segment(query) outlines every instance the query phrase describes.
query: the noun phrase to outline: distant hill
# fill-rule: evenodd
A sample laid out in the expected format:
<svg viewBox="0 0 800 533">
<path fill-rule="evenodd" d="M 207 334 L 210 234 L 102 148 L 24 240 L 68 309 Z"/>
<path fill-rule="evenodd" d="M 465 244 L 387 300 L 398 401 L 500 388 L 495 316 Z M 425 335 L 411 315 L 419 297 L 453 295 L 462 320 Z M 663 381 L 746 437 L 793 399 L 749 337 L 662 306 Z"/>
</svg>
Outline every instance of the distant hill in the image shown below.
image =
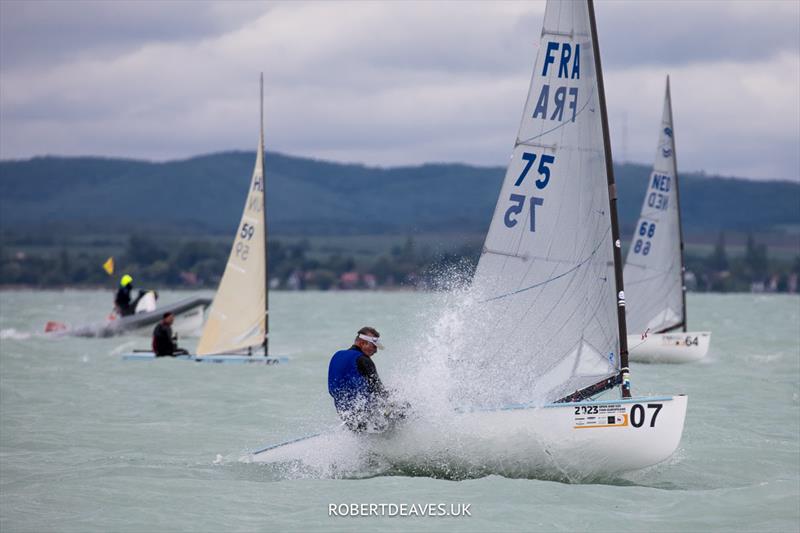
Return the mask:
<svg viewBox="0 0 800 533">
<path fill-rule="evenodd" d="M 254 163 L 254 152 L 227 152 L 162 163 L 91 157 L 39 157 L 28 160 L 0 161 L 0 225 L 4 231 L 88 232 L 97 234 L 159 230 L 169 234 L 229 234 L 237 223 Z M 268 207 L 271 232 L 284 235 L 410 234 L 459 232 L 482 233 L 487 230 L 505 169 L 454 164 L 431 164 L 409 167 L 382 168 L 327 162 L 267 152 Z M 698 173 L 681 174 L 681 198 L 687 234 L 721 231 L 771 231 L 781 226 L 800 225 L 800 184 L 786 181 L 756 181 L 708 176 Z M 637 218 L 650 168 L 639 164 L 615 165 L 623 232 L 630 231 Z"/>
</svg>

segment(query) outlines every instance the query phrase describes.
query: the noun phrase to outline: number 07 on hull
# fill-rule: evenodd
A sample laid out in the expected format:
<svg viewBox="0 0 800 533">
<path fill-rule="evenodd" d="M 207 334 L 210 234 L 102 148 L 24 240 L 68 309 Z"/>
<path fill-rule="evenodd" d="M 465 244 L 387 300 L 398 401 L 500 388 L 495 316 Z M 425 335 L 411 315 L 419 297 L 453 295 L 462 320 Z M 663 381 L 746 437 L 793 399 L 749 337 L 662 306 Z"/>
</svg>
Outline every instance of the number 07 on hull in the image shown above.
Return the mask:
<svg viewBox="0 0 800 533">
<path fill-rule="evenodd" d="M 432 469 L 446 456 L 450 463 L 471 469 L 488 469 L 493 473 L 514 477 L 534 476 L 544 473 L 556 471 L 570 479 L 581 480 L 618 474 L 647 467 L 664 461 L 672 455 L 680 442 L 688 400 L 686 396 L 672 396 L 551 404 L 542 407 L 508 406 L 500 410 L 480 410 L 462 414 L 457 423 L 466 432 L 482 435 L 480 439 L 459 441 L 459 445 L 436 450 L 424 449 L 431 444 L 445 441 L 430 432 L 434 428 L 419 428 L 421 434 L 415 435 L 413 430 L 405 432 L 400 442 L 394 442 L 390 449 L 383 450 L 384 455 L 391 457 L 392 450 L 403 450 L 403 454 L 392 458 L 401 463 L 403 455 L 432 458 Z"/>
</svg>

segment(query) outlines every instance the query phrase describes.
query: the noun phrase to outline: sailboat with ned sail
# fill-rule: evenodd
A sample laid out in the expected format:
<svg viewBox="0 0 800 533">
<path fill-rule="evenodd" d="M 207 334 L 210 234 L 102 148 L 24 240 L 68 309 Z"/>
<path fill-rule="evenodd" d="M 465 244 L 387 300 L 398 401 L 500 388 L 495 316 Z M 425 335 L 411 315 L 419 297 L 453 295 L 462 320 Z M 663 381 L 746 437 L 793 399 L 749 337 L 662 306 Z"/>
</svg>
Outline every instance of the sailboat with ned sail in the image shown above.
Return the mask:
<svg viewBox="0 0 800 533">
<path fill-rule="evenodd" d="M 624 274 L 627 296 L 626 316 L 629 332 L 630 360 L 640 362 L 667 363 L 682 363 L 701 360 L 708 352 L 711 335 L 709 331 L 687 332 L 687 325 L 684 247 L 680 206 L 679 179 L 677 169 L 670 86 L 668 76 L 658 144 L 653 170 L 650 175 L 639 219 L 636 225 L 624 268 Z"/>
<path fill-rule="evenodd" d="M 426 423 L 423 416 L 411 417 L 386 434 L 358 436 L 369 450 L 394 464 L 412 465 L 416 472 L 459 469 L 521 476 L 541 468 L 575 472 L 578 476 L 634 470 L 664 461 L 675 451 L 681 439 L 687 404 L 687 396 L 632 397 L 629 377 L 621 255 L 616 209 L 617 198 L 612 165 L 603 83 L 592 0 L 548 0 L 539 51 L 517 139 L 472 285 L 480 297 L 485 343 L 473 350 L 491 363 L 492 377 L 502 384 L 502 403 L 459 407 L 448 420 Z M 256 462 L 299 460 L 329 445 L 332 434 L 324 434 L 261 449 L 250 456 Z M 618 390 L 621 398 L 597 399 Z"/>
<path fill-rule="evenodd" d="M 249 190 L 225 270 L 215 296 L 195 354 L 179 356 L 175 358 L 193 360 L 199 362 L 228 363 L 258 363 L 270 365 L 288 361 L 286 357 L 270 357 L 268 347 L 269 329 L 267 233 L 264 156 L 263 111 L 263 74 L 260 83 L 261 105 L 260 133 L 255 166 L 250 182 Z M 122 356 L 127 360 L 155 359 L 153 352 L 136 352 Z"/>
</svg>

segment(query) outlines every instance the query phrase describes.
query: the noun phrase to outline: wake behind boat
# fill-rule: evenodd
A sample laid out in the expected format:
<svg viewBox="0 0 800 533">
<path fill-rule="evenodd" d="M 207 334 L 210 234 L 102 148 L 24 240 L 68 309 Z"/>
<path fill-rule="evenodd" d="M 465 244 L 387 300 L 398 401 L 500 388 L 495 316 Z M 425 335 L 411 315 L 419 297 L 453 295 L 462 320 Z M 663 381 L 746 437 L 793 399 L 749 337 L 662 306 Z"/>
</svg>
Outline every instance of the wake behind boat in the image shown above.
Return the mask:
<svg viewBox="0 0 800 533">
<path fill-rule="evenodd" d="M 195 353 L 177 357 L 181 359 L 200 362 L 240 364 L 245 363 L 257 363 L 272 365 L 288 361 L 287 357 L 270 357 L 268 349 L 268 276 L 266 206 L 264 160 L 263 109 L 263 74 L 261 80 L 261 118 L 260 133 L 255 165 L 241 219 L 232 246 L 228 261 Z M 123 355 L 123 360 L 133 361 L 152 360 L 158 358 L 154 352 L 143 350 Z"/>
<path fill-rule="evenodd" d="M 459 382 L 476 394 L 462 395 L 476 405 L 443 411 L 429 420 L 421 407 L 393 430 L 382 434 L 342 434 L 342 430 L 259 450 L 250 459 L 263 463 L 306 459 L 292 455 L 303 450 L 314 457 L 325 456 L 325 447 L 342 439 L 358 442 L 357 452 L 375 456 L 405 468 L 451 472 L 475 467 L 479 472 L 524 475 L 546 469 L 578 478 L 639 469 L 668 459 L 681 440 L 687 404 L 687 396 L 631 397 L 621 256 L 614 178 L 593 1 L 548 0 L 536 63 L 515 146 L 472 284 L 477 311 L 468 333 L 481 332 L 468 343 L 470 354 L 480 354 L 467 364 L 449 360 L 453 374 L 466 374 Z M 618 388 L 622 399 L 593 400 Z M 486 399 L 479 394 L 488 388 L 498 397 Z"/>
<path fill-rule="evenodd" d="M 630 360 L 638 362 L 663 363 L 683 363 L 696 361 L 706 357 L 710 344 L 711 332 L 687 332 L 687 325 L 684 247 L 680 209 L 679 181 L 677 169 L 669 78 L 667 78 L 665 98 L 655 161 L 624 268 L 624 277 L 628 295 L 626 316 L 630 332 L 639 334 L 629 336 Z"/>
</svg>

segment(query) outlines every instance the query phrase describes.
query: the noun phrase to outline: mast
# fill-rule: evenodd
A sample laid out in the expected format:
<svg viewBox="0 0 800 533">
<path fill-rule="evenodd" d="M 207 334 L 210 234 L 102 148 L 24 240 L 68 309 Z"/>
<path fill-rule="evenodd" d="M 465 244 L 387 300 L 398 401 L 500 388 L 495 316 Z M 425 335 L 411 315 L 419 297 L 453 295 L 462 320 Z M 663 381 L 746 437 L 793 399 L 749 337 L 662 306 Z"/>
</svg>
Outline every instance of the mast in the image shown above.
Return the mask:
<svg viewBox="0 0 800 533">
<path fill-rule="evenodd" d="M 260 75 L 260 126 L 259 155 L 261 159 L 262 189 L 262 210 L 264 234 L 264 268 L 265 276 L 264 280 L 265 310 L 265 328 L 263 344 L 264 350 L 264 357 L 268 356 L 269 316 L 269 286 L 268 241 L 267 210 L 266 179 L 264 159 L 265 157 L 264 147 L 263 108 L 263 71 Z"/>
<path fill-rule="evenodd" d="M 631 398 L 629 377 L 627 336 L 627 331 L 625 319 L 625 306 L 621 252 L 621 246 L 617 208 L 617 195 L 614 174 L 603 80 L 593 0 L 587 0 L 594 58 L 603 136 L 610 209 L 617 304 L 617 310 L 619 337 L 622 398 Z"/>
<path fill-rule="evenodd" d="M 686 295 L 685 274 L 684 251 L 684 242 L 680 202 L 679 181 L 677 166 L 677 156 L 675 150 L 676 145 L 675 138 L 675 130 L 672 112 L 670 82 L 668 74 L 666 85 L 666 96 L 669 113 L 669 120 L 672 133 L 673 167 L 673 172 L 675 187 L 677 216 L 678 216 L 680 263 L 681 295 L 682 297 L 682 331 L 687 332 L 687 316 Z"/>
</svg>

